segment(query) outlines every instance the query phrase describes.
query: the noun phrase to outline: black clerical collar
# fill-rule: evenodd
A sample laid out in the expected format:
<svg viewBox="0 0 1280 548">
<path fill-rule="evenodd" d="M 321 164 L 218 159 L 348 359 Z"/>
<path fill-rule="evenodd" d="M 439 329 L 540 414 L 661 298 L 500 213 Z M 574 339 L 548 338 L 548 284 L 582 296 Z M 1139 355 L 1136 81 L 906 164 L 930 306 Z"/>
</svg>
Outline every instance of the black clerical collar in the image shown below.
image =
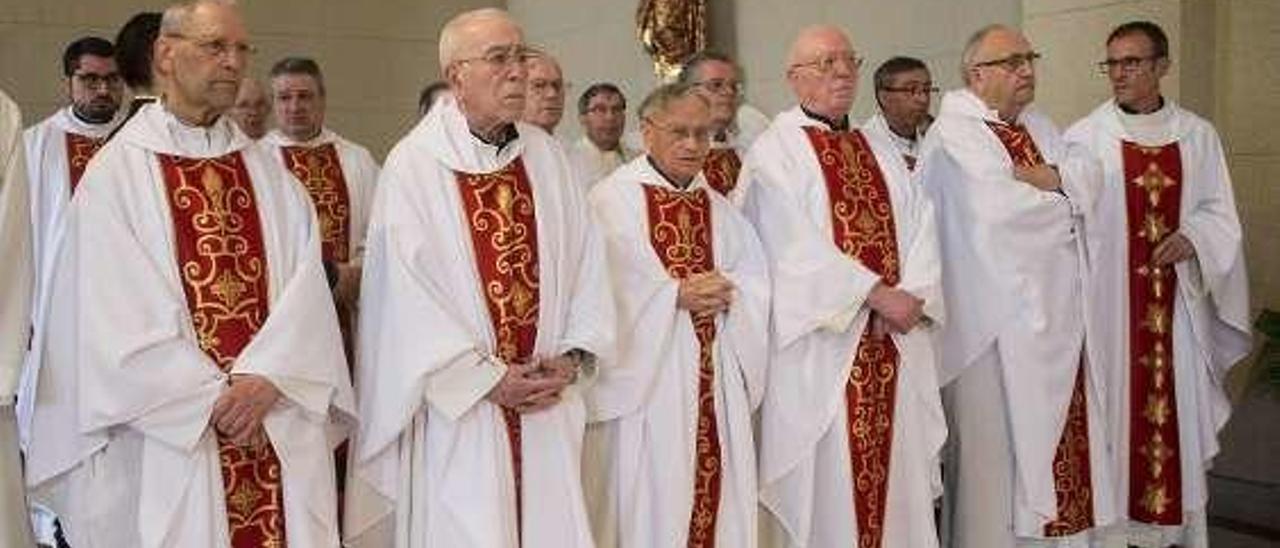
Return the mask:
<svg viewBox="0 0 1280 548">
<path fill-rule="evenodd" d="M 646 155 L 646 159 L 650 165 L 669 185 L 678 190 L 684 191 L 688 190 L 692 187 L 694 180 L 692 177 L 686 184 L 682 185 L 669 175 L 653 160 L 652 156 Z"/>
<path fill-rule="evenodd" d="M 477 139 L 484 143 L 496 147 L 500 152 L 506 146 L 517 139 L 519 135 L 518 131 L 513 123 L 508 123 L 498 130 L 495 138 L 491 140 L 484 137 L 471 130 L 471 134 Z"/>
<path fill-rule="evenodd" d="M 87 119 L 80 114 L 74 106 L 70 109 L 74 118 L 80 122 L 87 125 L 92 126 L 101 126 L 110 123 L 111 119 L 109 118 L 108 120 L 100 122 Z"/>
<path fill-rule="evenodd" d="M 831 131 L 849 131 L 849 119 L 847 114 L 840 117 L 840 120 L 834 120 L 819 114 L 813 112 L 802 106 L 800 107 L 806 116 L 813 120 L 824 123 Z"/>
<path fill-rule="evenodd" d="M 1153 114 L 1163 109 L 1165 105 L 1165 101 L 1162 95 L 1160 95 L 1157 107 L 1149 112 L 1139 112 L 1124 104 L 1117 103 L 1119 107 L 1125 114 L 1134 115 L 1144 115 Z"/>
</svg>

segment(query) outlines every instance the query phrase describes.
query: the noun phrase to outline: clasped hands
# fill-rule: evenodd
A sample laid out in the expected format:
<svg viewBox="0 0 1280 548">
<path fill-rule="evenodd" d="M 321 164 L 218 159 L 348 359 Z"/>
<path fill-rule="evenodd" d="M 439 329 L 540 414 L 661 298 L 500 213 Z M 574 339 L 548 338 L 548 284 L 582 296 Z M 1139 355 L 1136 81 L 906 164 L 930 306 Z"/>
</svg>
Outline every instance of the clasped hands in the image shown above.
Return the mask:
<svg viewBox="0 0 1280 548">
<path fill-rule="evenodd" d="M 523 362 L 509 363 L 503 376 L 486 396 L 488 400 L 501 407 L 514 410 L 520 413 L 531 413 L 548 408 L 559 402 L 564 389 L 576 380 L 579 364 L 575 358 L 567 353 L 553 358 Z"/>
<path fill-rule="evenodd" d="M 881 282 L 877 282 L 866 299 L 867 304 L 872 310 L 871 325 L 873 337 L 880 338 L 891 332 L 904 334 L 915 328 L 924 318 L 923 307 L 924 301 L 908 292 L 885 284 Z"/>
<path fill-rule="evenodd" d="M 279 398 L 280 392 L 271 381 L 260 375 L 248 374 L 233 374 L 229 379 L 227 388 L 221 393 L 215 402 L 209 423 L 220 435 L 239 446 L 263 446 L 267 441 L 266 434 L 262 424 L 263 419 Z"/>
</svg>

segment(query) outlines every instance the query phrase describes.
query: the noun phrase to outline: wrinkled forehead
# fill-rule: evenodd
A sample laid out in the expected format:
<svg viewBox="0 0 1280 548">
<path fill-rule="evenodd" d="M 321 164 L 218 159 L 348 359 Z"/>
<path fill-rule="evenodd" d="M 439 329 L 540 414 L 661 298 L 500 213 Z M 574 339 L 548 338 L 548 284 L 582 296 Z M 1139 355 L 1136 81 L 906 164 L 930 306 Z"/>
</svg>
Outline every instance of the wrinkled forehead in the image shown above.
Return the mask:
<svg viewBox="0 0 1280 548">
<path fill-rule="evenodd" d="M 693 127 L 701 125 L 706 126 L 709 122 L 709 106 L 706 100 L 696 94 L 690 94 L 685 96 L 672 99 L 652 114 L 658 121 L 672 127 Z"/>
<path fill-rule="evenodd" d="M 474 22 L 461 29 L 461 41 L 460 54 L 465 58 L 482 56 L 492 51 L 523 45 L 523 34 L 520 28 L 512 21 L 501 18 L 485 18 Z"/>
<path fill-rule="evenodd" d="M 531 79 L 554 80 L 558 80 L 562 79 L 562 74 L 557 64 L 545 56 L 540 55 L 532 58 L 527 65 L 529 75 Z"/>
<path fill-rule="evenodd" d="M 1132 53 L 1145 56 L 1154 54 L 1155 46 L 1154 42 L 1146 35 L 1139 32 L 1135 32 L 1119 36 L 1106 45 L 1108 52 L 1117 52 L 1123 54 L 1128 54 Z"/>
<path fill-rule="evenodd" d="M 894 73 L 888 77 L 888 83 L 893 86 L 913 84 L 926 84 L 931 83 L 931 74 L 925 69 L 916 68 Z"/>
<path fill-rule="evenodd" d="M 805 34 L 798 39 L 795 47 L 796 55 L 800 61 L 819 58 L 830 55 L 854 53 L 854 48 L 845 34 L 835 29 L 821 29 Z"/>
<path fill-rule="evenodd" d="M 221 40 L 231 42 L 241 42 L 247 39 L 247 31 L 238 10 L 232 6 L 213 4 L 201 4 L 196 6 L 185 20 L 180 32 L 189 37 L 202 40 Z"/>
<path fill-rule="evenodd" d="M 983 59 L 997 59 L 1016 54 L 1031 53 L 1031 45 L 1021 33 L 1010 29 L 999 29 L 991 32 L 983 41 L 979 50 Z"/>
<path fill-rule="evenodd" d="M 276 92 L 305 91 L 317 92 L 319 88 L 317 81 L 312 75 L 303 73 L 283 73 L 271 78 L 272 90 Z"/>
</svg>

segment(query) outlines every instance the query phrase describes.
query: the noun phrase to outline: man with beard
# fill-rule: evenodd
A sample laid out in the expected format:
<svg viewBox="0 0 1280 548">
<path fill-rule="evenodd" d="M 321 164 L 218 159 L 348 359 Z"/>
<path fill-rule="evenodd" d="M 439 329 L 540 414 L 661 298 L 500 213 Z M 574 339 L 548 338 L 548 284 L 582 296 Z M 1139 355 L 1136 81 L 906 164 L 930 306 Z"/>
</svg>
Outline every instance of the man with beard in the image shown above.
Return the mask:
<svg viewBox="0 0 1280 548">
<path fill-rule="evenodd" d="M 919 157 L 919 145 L 932 118 L 929 113 L 930 99 L 939 89 L 933 85 L 930 73 L 924 62 L 913 57 L 892 57 L 878 67 L 874 75 L 875 96 L 880 110 L 863 125 L 864 132 L 881 136 L 897 148 L 908 169 L 914 171 Z"/>
<path fill-rule="evenodd" d="M 36 275 L 32 324 L 38 328 L 42 322 L 50 277 L 63 229 L 65 211 L 89 162 L 122 120 L 121 105 L 123 86 L 111 43 L 102 38 L 86 37 L 72 42 L 63 53 L 63 67 L 67 96 L 70 104 L 23 132 L 30 188 L 33 249 Z M 30 434 L 28 430 L 32 398 L 29 391 L 34 389 L 34 378 L 24 377 L 22 402 L 19 408 L 20 428 L 24 441 Z M 37 350 L 28 357 L 34 362 L 41 358 Z"/>
</svg>

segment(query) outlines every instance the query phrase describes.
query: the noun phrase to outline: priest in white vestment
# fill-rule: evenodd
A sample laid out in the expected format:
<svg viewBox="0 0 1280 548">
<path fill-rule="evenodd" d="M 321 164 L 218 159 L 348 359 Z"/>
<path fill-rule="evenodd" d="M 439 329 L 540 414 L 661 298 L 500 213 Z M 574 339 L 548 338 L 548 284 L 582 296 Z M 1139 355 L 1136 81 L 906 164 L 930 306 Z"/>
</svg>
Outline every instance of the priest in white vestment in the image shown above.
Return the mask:
<svg viewBox="0 0 1280 548">
<path fill-rule="evenodd" d="M 878 111 L 861 126 L 866 133 L 878 136 L 894 145 L 909 171 L 914 171 L 918 163 L 920 143 L 933 117 L 929 113 L 932 98 L 937 91 L 927 66 L 923 61 L 911 57 L 899 56 L 888 59 L 877 68 L 873 78 Z"/>
<path fill-rule="evenodd" d="M 566 147 L 574 174 L 586 190 L 607 176 L 614 170 L 643 153 L 630 138 L 634 133 L 626 131 L 627 100 L 616 85 L 606 82 L 599 82 L 587 87 L 579 97 L 577 107 L 583 134 L 577 141 Z"/>
<path fill-rule="evenodd" d="M 344 535 L 351 546 L 535 548 L 580 548 L 593 546 L 579 475 L 586 413 L 580 388 L 593 377 L 596 357 L 607 364 L 614 330 L 603 244 L 591 226 L 585 199 L 561 147 L 544 131 L 518 121 L 524 107 L 527 50 L 519 26 L 501 9 L 484 9 L 463 13 L 447 23 L 441 34 L 440 61 L 453 93 L 441 99 L 389 155 L 379 181 L 364 264 L 357 382 L 362 416 L 352 475 L 348 480 Z"/>
<path fill-rule="evenodd" d="M 42 121 L 25 130 L 23 134 L 30 186 L 33 247 L 36 267 L 35 296 L 32 326 L 40 326 L 51 267 L 58 241 L 62 234 L 62 218 L 88 163 L 123 119 L 121 105 L 123 85 L 115 60 L 113 44 L 101 38 L 85 37 L 70 43 L 64 53 L 64 73 L 69 104 Z M 27 438 L 32 398 L 22 397 L 19 404 L 20 428 L 23 439 Z M 34 389 L 34 376 L 24 375 L 21 392 L 28 393 Z M 40 360 L 41 352 L 31 352 L 28 361 Z"/>
<path fill-rule="evenodd" d="M 941 376 L 946 384 L 953 447 L 948 466 L 948 541 L 951 546 L 997 548 L 1029 544 L 1077 545 L 1089 542 L 1092 531 L 1113 521 L 1103 410 L 1104 365 L 1095 351 L 1097 339 L 1086 334 L 1088 266 L 1084 254 L 1082 219 L 1092 205 L 1099 182 L 1096 164 L 1087 155 L 1069 154 L 1051 121 L 1028 106 L 1034 98 L 1034 62 L 1038 56 L 1018 31 L 998 25 L 983 28 L 969 40 L 962 62 L 966 88 L 948 92 L 923 144 L 921 163 L 923 182 L 937 209 L 949 323 L 943 331 Z"/>
<path fill-rule="evenodd" d="M 7 546 L 28 546 L 33 543 L 27 506 L 15 412 L 17 389 L 27 350 L 34 273 L 27 177 L 21 138 L 22 120 L 18 106 L 0 89 L 0 247 L 6 258 L 0 266 L 0 383 L 0 544 Z"/>
<path fill-rule="evenodd" d="M 777 116 L 748 153 L 737 192 L 746 192 L 743 210 L 755 225 L 768 256 L 773 282 L 772 359 L 760 415 L 760 480 L 762 501 L 784 532 L 786 546 L 936 547 L 932 501 L 940 494 L 939 452 L 947 433 L 935 374 L 934 333 L 944 320 L 937 242 L 931 207 L 890 144 L 848 126 L 848 113 L 854 101 L 861 60 L 840 28 L 821 26 L 805 29 L 792 45 L 786 76 L 799 104 Z"/>
<path fill-rule="evenodd" d="M 1099 159 L 1105 178 L 1088 238 L 1093 272 L 1093 314 L 1104 360 L 1108 363 L 1108 416 L 1116 478 L 1116 507 L 1122 514 L 1117 533 L 1121 544 L 1148 547 L 1208 547 L 1206 473 L 1219 449 L 1217 435 L 1231 413 L 1225 388 L 1226 374 L 1251 348 L 1248 293 L 1240 225 L 1221 141 L 1211 124 L 1161 95 L 1160 82 L 1170 66 L 1167 37 L 1156 24 L 1141 21 L 1119 26 L 1109 37 L 1104 65 L 1115 95 L 1068 130 L 1063 138 L 1086 148 Z"/>
<path fill-rule="evenodd" d="M 713 131 L 707 102 L 690 84 L 671 84 L 654 91 L 639 108 L 648 154 L 625 165 L 593 188 L 589 200 L 606 241 L 618 318 L 618 360 L 602 371 L 588 398 L 592 421 L 585 458 L 599 467 L 584 474 L 597 542 L 601 548 L 667 546 L 752 548 L 756 546 L 757 488 L 752 414 L 763 394 L 768 352 L 769 269 L 753 227 L 726 198 L 710 187 L 702 171 Z"/>
<path fill-rule="evenodd" d="M 731 195 L 736 185 L 741 169 L 742 159 L 764 128 L 739 120 L 739 113 L 743 96 L 742 70 L 732 58 L 714 51 L 704 50 L 687 59 L 679 74 L 678 81 L 693 86 L 710 103 L 712 132 L 711 149 L 703 170 L 703 175 L 710 187 L 725 196 Z"/>
<path fill-rule="evenodd" d="M 337 546 L 338 540 L 330 431 L 338 418 L 351 423 L 355 405 L 322 268 L 314 211 L 301 187 L 222 114 L 233 103 L 250 48 L 239 11 L 231 2 L 204 0 L 167 8 L 156 48 L 157 74 L 166 92 L 163 101 L 145 106 L 95 157 L 66 216 L 66 235 L 57 252 L 28 458 L 28 482 L 61 517 L 70 543 L 77 547 L 198 547 Z M 217 52 L 188 39 L 195 35 L 221 45 Z"/>
</svg>

